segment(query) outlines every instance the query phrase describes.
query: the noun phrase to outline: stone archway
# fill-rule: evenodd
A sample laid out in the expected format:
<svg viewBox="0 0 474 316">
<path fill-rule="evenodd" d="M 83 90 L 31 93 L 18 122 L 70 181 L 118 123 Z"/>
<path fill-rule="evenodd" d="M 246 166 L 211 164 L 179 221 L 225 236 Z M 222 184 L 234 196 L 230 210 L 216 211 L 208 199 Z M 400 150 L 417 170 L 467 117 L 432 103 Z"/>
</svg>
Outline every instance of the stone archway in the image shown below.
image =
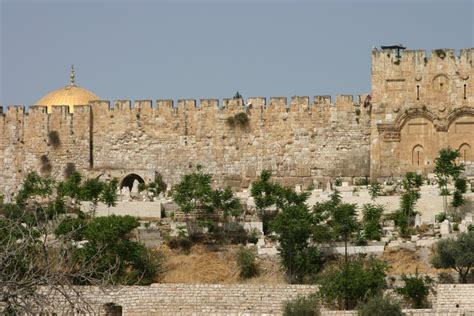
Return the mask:
<svg viewBox="0 0 474 316">
<path fill-rule="evenodd" d="M 121 189 L 127 186 L 131 193 L 135 181 L 138 181 L 138 183 L 143 183 L 145 182 L 144 179 L 140 176 L 134 173 L 130 173 L 132 174 L 129 174 L 122 179 L 120 183 L 120 189 Z"/>
</svg>

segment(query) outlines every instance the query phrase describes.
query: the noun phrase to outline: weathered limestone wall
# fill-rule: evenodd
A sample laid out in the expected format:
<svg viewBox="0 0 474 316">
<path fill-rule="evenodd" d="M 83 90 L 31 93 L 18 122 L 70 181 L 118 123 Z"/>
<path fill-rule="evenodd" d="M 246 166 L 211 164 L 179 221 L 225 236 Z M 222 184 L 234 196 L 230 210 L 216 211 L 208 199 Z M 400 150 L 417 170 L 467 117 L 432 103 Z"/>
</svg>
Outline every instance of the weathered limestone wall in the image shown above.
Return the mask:
<svg viewBox="0 0 474 316">
<path fill-rule="evenodd" d="M 24 107 L 18 106 L 10 106 L 0 118 L 1 137 L 0 172 L 1 187 L 0 192 L 8 193 L 13 192 L 29 171 L 35 170 L 43 174 L 50 174 L 56 177 L 62 177 L 67 163 L 73 163 L 79 170 L 85 170 L 89 167 L 90 131 L 90 106 L 77 107 L 74 114 L 69 113 L 67 107 L 54 107 L 52 113 L 48 114 L 45 107 L 33 106 L 26 112 Z M 60 143 L 55 145 L 51 143 L 49 135 L 54 130 L 59 137 Z"/>
<path fill-rule="evenodd" d="M 242 284 L 237 285 L 211 284 L 154 284 L 148 287 L 143 286 L 124 287 L 119 289 L 102 291 L 94 287 L 84 287 L 82 290 L 92 309 L 97 313 L 103 313 L 105 304 L 112 303 L 122 306 L 122 311 L 124 315 L 252 315 L 282 315 L 282 305 L 285 301 L 293 299 L 300 295 L 307 296 L 317 291 L 317 286 L 305 285 L 264 285 Z M 449 315 L 471 315 L 474 311 L 474 284 L 442 284 L 437 286 L 435 297 L 430 310 L 408 310 L 408 315 Z M 333 315 L 355 315 L 350 312 L 330 312 L 326 311 L 322 314 Z M 63 313 L 68 312 L 60 308 L 61 301 L 57 300 L 55 311 Z"/>
<path fill-rule="evenodd" d="M 246 111 L 239 100 L 224 100 L 223 107 L 219 108 L 216 100 L 201 100 L 199 107 L 195 100 L 178 100 L 177 106 L 173 107 L 171 101 L 157 100 L 158 108 L 151 108 L 151 101 L 138 101 L 132 109 L 129 101 L 117 101 L 113 109 L 109 109 L 107 103 L 93 104 L 94 126 L 94 168 L 99 170 L 108 168 L 126 170 L 142 169 L 161 173 L 167 182 L 174 183 L 194 166 L 203 165 L 207 171 L 215 175 L 216 180 L 235 187 L 246 187 L 264 169 L 273 170 L 276 179 L 287 185 L 303 184 L 310 185 L 314 180 L 330 176 L 366 176 L 369 172 L 368 158 L 369 142 L 368 113 L 362 111 L 358 116 L 351 96 L 340 96 L 333 105 L 329 99 L 316 98 L 311 105 L 308 97 L 293 97 L 290 105 L 286 104 L 286 98 L 270 98 L 270 104 L 265 105 L 265 99 L 251 98 L 252 108 L 247 110 L 249 126 L 230 126 L 226 120 L 237 113 Z"/>
<path fill-rule="evenodd" d="M 35 170 L 44 173 L 40 157 L 46 154 L 52 167 L 51 174 L 60 178 L 67 163 L 74 163 L 78 170 L 88 173 L 92 176 L 113 176 L 121 178 L 134 172 L 146 181 L 153 179 L 156 173 L 161 173 L 168 185 L 177 182 L 181 176 L 199 164 L 212 174 L 219 184 L 245 188 L 265 169 L 272 170 L 277 181 L 289 186 L 300 184 L 308 186 L 318 181 L 337 176 L 348 177 L 369 175 L 370 112 L 353 102 L 352 96 L 338 96 L 334 104 L 329 97 L 315 97 L 311 104 L 308 97 L 292 97 L 290 105 L 284 97 L 270 98 L 269 105 L 264 98 L 250 98 L 251 104 L 248 108 L 242 105 L 242 100 L 226 99 L 220 107 L 217 99 L 201 100 L 198 105 L 195 100 L 178 100 L 176 107 L 171 100 L 158 100 L 154 108 L 151 101 L 136 101 L 132 108 L 130 101 L 116 101 L 112 109 L 107 101 L 96 101 L 87 106 L 76 107 L 75 114 L 68 113 L 67 107 L 56 107 L 50 115 L 43 107 L 31 107 L 27 113 L 22 107 L 9 107 L 6 114 L 1 117 L 3 156 L 0 172 L 5 180 L 1 191 L 12 192 L 28 171 Z M 244 111 L 250 119 L 247 126 L 229 125 L 226 119 Z M 49 131 L 57 131 L 61 142 L 58 147 L 48 143 Z M 358 98 L 364 101 L 365 95 Z"/>
<path fill-rule="evenodd" d="M 439 150 L 448 146 L 461 151 L 461 160 L 469 165 L 474 165 L 474 109 L 473 60 L 474 48 L 461 49 L 459 56 L 452 49 L 433 50 L 430 57 L 427 52 L 419 50 L 400 51 L 400 58 L 396 57 L 396 52 L 391 50 L 373 50 L 372 55 L 372 104 L 371 155 L 371 174 L 373 178 L 386 177 L 403 174 L 408 171 L 419 171 L 425 174 L 433 170 L 434 162 Z"/>
</svg>

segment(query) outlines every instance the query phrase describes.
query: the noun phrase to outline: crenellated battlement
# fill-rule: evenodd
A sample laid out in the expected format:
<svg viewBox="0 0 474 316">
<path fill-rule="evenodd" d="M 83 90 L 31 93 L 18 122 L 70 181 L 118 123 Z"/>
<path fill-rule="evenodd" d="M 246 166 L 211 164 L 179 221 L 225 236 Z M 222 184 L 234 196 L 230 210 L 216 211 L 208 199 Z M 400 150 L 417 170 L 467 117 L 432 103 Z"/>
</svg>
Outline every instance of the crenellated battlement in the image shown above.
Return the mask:
<svg viewBox="0 0 474 316">
<path fill-rule="evenodd" d="M 212 98 L 196 100 L 197 99 L 182 99 L 174 100 L 170 99 L 146 100 L 116 100 L 112 102 L 107 100 L 92 101 L 89 105 L 81 105 L 75 106 L 75 112 L 71 113 L 68 106 L 53 106 L 52 111 L 48 114 L 47 107 L 43 106 L 35 105 L 27 107 L 20 105 L 14 105 L 8 106 L 6 111 L 0 105 L 0 112 L 8 116 L 29 115 L 33 113 L 38 114 L 60 116 L 64 117 L 78 115 L 79 113 L 88 112 L 89 107 L 95 112 L 111 112 L 111 114 L 115 114 L 123 112 L 138 111 L 154 113 L 158 115 L 166 110 L 173 111 L 177 109 L 216 111 L 222 113 L 227 111 L 232 112 L 239 109 L 249 111 L 257 109 L 268 110 L 278 110 L 286 111 L 289 109 L 294 109 L 318 107 L 326 105 L 328 110 L 332 108 L 343 111 L 348 111 L 352 107 L 360 106 L 364 101 L 368 94 L 363 94 L 354 99 L 353 95 L 337 95 L 334 104 L 331 96 L 327 95 L 315 96 L 311 98 L 309 96 L 275 97 L 250 97 L 246 100 L 242 99 L 225 98 L 221 100 Z"/>
<path fill-rule="evenodd" d="M 398 52 L 394 49 L 372 49 L 372 58 L 374 63 L 383 62 L 385 63 L 390 62 L 396 66 L 404 62 L 411 65 L 422 66 L 427 66 L 430 64 L 439 63 L 447 61 L 452 62 L 459 66 L 471 66 L 474 53 L 474 48 L 465 48 L 458 51 L 447 48 L 442 48 L 438 49 L 434 49 L 430 51 L 424 50 L 401 50 Z M 400 63 L 395 62 L 399 59 Z"/>
</svg>

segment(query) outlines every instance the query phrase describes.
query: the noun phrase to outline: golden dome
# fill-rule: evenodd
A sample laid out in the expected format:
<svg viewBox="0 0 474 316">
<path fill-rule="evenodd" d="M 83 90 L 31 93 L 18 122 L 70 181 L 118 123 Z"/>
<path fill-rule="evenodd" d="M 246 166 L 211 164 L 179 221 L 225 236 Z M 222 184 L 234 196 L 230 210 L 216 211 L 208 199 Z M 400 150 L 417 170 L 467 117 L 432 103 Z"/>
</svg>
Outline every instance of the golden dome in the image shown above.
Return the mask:
<svg viewBox="0 0 474 316">
<path fill-rule="evenodd" d="M 87 105 L 90 101 L 99 100 L 100 98 L 89 90 L 79 87 L 75 83 L 74 67 L 72 67 L 70 78 L 70 84 L 67 86 L 53 91 L 49 93 L 36 102 L 35 105 L 47 106 L 47 111 L 51 112 L 53 106 L 62 106 L 66 105 L 69 106 L 69 111 L 73 114 L 75 105 Z"/>
</svg>

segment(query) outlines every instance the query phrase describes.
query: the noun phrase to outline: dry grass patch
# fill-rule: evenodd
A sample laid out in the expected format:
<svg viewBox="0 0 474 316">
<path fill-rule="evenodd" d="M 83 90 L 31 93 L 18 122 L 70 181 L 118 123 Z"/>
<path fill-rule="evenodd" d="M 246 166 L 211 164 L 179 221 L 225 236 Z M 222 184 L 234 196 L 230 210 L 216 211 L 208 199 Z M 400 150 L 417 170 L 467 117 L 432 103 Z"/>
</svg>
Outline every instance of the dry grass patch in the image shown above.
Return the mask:
<svg viewBox="0 0 474 316">
<path fill-rule="evenodd" d="M 195 283 L 228 284 L 244 283 L 257 284 L 285 284 L 286 282 L 283 273 L 277 260 L 263 259 L 257 259 L 261 273 L 257 277 L 245 280 L 241 280 L 239 276 L 240 272 L 235 256 L 238 246 L 230 246 L 226 247 L 220 251 L 213 251 L 202 245 L 194 245 L 188 255 L 170 249 L 166 246 L 162 246 L 160 250 L 164 255 L 165 259 L 163 272 L 155 282 L 168 283 Z"/>
</svg>

